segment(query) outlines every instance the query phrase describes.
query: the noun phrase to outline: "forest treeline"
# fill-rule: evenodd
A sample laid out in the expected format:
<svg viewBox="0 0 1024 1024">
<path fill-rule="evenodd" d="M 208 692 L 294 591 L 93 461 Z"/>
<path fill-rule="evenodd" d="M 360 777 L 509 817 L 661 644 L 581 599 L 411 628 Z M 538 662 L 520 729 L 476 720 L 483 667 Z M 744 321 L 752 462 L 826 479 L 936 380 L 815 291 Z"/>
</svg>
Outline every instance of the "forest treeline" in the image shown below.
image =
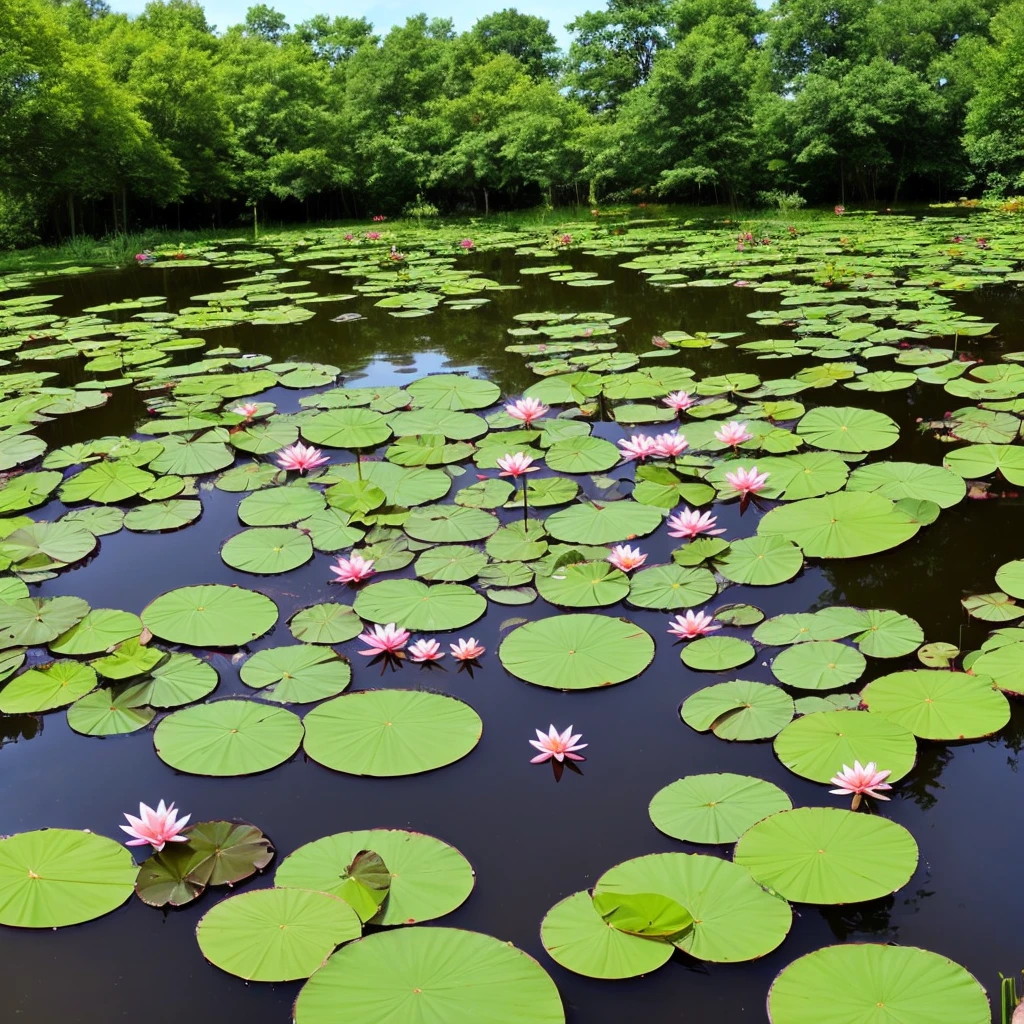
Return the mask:
<svg viewBox="0 0 1024 1024">
<path fill-rule="evenodd" d="M 250 8 L 244 23 L 217 31 L 196 0 L 154 0 L 135 18 L 112 12 L 103 0 L 0 0 L 0 245 L 156 225 L 202 227 L 235 223 L 252 209 L 291 220 L 495 210 L 537 205 L 618 201 L 876 203 L 1024 191 L 1024 0 L 778 0 L 766 11 L 750 0 L 611 0 L 571 22 L 569 49 L 561 53 L 546 21 L 508 8 L 482 18 L 468 32 L 456 33 L 450 20 L 417 16 L 381 35 L 363 18 L 321 15 L 291 26 L 281 12 L 262 4 Z"/>
</svg>

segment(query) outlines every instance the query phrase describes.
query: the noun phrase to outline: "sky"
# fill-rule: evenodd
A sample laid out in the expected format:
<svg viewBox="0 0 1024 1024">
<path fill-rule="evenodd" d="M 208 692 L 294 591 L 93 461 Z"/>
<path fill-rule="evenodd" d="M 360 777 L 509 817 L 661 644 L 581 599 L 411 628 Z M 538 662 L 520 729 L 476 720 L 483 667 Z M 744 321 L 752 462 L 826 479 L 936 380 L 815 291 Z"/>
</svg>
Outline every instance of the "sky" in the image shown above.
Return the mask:
<svg viewBox="0 0 1024 1024">
<path fill-rule="evenodd" d="M 407 17 L 423 12 L 432 17 L 452 17 L 457 31 L 467 30 L 481 16 L 506 7 L 514 7 L 524 13 L 542 16 L 550 22 L 552 32 L 562 46 L 566 46 L 569 38 L 563 27 L 585 9 L 603 7 L 603 0 L 458 0 L 454 3 L 437 0 L 349 0 L 342 4 L 326 0 L 263 0 L 284 14 L 291 24 L 300 22 L 317 13 L 366 17 L 380 34 L 384 34 L 392 25 L 404 22 Z M 220 30 L 243 21 L 246 9 L 258 0 L 205 0 L 204 5 L 208 21 Z M 141 13 L 147 0 L 111 0 L 112 9 L 134 15 Z"/>
</svg>

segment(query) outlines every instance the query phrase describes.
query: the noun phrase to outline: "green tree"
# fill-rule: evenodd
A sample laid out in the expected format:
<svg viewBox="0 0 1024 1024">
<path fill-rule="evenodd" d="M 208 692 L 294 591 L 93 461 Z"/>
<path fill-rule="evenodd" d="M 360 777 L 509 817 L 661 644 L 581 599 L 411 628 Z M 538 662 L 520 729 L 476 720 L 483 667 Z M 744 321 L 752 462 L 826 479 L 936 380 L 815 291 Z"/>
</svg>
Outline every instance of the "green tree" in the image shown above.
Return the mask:
<svg viewBox="0 0 1024 1024">
<path fill-rule="evenodd" d="M 533 78 L 554 77 L 559 71 L 558 47 L 547 20 L 536 16 L 524 14 L 513 8 L 507 8 L 478 19 L 471 31 L 472 36 L 480 45 L 485 54 L 494 55 L 505 53 L 519 60 Z"/>
</svg>

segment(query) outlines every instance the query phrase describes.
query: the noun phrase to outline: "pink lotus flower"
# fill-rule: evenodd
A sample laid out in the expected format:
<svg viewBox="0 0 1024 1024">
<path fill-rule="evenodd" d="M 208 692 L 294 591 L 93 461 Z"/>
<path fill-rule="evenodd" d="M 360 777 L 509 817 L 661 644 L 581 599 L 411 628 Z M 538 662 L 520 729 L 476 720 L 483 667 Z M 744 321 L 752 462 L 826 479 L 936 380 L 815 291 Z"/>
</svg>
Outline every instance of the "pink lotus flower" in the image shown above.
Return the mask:
<svg viewBox="0 0 1024 1024">
<path fill-rule="evenodd" d="M 574 761 L 582 761 L 586 759 L 574 752 L 586 748 L 588 744 L 580 744 L 581 734 L 572 734 L 572 725 L 561 733 L 551 724 L 547 735 L 537 728 L 536 732 L 538 739 L 529 741 L 532 746 L 541 751 L 539 755 L 532 758 L 530 763 L 536 764 L 552 759 L 561 762 L 567 758 Z"/>
<path fill-rule="evenodd" d="M 837 216 L 841 216 L 844 215 L 846 211 L 845 206 L 839 204 L 834 207 L 834 211 Z"/>
<path fill-rule="evenodd" d="M 755 465 L 748 470 L 740 468 L 733 472 L 726 472 L 725 478 L 732 488 L 746 500 L 750 495 L 756 494 L 763 489 L 770 475 L 768 472 L 758 473 Z"/>
<path fill-rule="evenodd" d="M 670 394 L 662 399 L 662 403 L 672 408 L 678 413 L 686 410 L 696 404 L 697 399 L 684 391 L 677 391 Z"/>
<path fill-rule="evenodd" d="M 422 638 L 409 646 L 408 651 L 410 658 L 413 662 L 421 663 L 437 661 L 444 657 L 440 643 L 435 639 L 428 639 Z"/>
<path fill-rule="evenodd" d="M 280 467 L 286 470 L 296 470 L 301 473 L 330 462 L 329 457 L 323 455 L 320 449 L 310 446 L 306 446 L 299 442 L 295 443 L 281 450 L 275 457 Z"/>
<path fill-rule="evenodd" d="M 409 640 L 410 636 L 409 630 L 398 628 L 394 622 L 383 626 L 375 625 L 365 633 L 362 634 L 357 638 L 367 644 L 369 648 L 357 652 L 365 656 L 373 656 L 381 654 L 395 654 L 405 647 Z"/>
<path fill-rule="evenodd" d="M 621 456 L 624 461 L 642 460 L 658 454 L 658 445 L 654 438 L 646 435 L 633 435 L 630 439 L 619 439 L 617 443 L 622 450 Z"/>
<path fill-rule="evenodd" d="M 542 418 L 550 409 L 536 398 L 524 398 L 506 404 L 505 411 L 511 417 L 521 421 L 527 428 L 537 419 Z"/>
<path fill-rule="evenodd" d="M 878 790 L 889 790 L 893 787 L 884 781 L 892 774 L 890 770 L 877 771 L 876 762 L 869 762 L 865 767 L 855 760 L 853 769 L 844 764 L 842 771 L 829 781 L 840 788 L 829 791 L 836 796 L 853 795 L 852 809 L 857 810 L 864 795 L 888 802 L 890 798 L 881 794 Z"/>
<path fill-rule="evenodd" d="M 459 246 L 465 250 L 469 250 L 474 248 L 474 241 L 469 238 L 464 238 L 459 242 Z"/>
<path fill-rule="evenodd" d="M 686 508 L 680 513 L 669 516 L 668 521 L 669 528 L 668 535 L 675 538 L 687 538 L 692 540 L 700 534 L 705 533 L 712 536 L 725 533 L 725 529 L 713 529 L 718 519 L 707 512 L 700 512 Z"/>
<path fill-rule="evenodd" d="M 513 454 L 507 454 L 496 461 L 501 471 L 498 476 L 505 477 L 512 477 L 516 479 L 526 473 L 538 471 L 539 467 L 532 466 L 533 458 L 524 453 L 520 452 Z"/>
<path fill-rule="evenodd" d="M 346 233 L 344 237 L 345 241 L 351 241 L 354 239 L 354 235 L 351 233 Z"/>
<path fill-rule="evenodd" d="M 684 435 L 677 433 L 666 433 L 655 437 L 656 450 L 655 454 L 662 457 L 669 458 L 678 457 L 690 446 Z"/>
<path fill-rule="evenodd" d="M 713 618 L 702 611 L 696 613 L 692 610 L 687 610 L 684 615 L 678 615 L 670 620 L 670 628 L 666 631 L 680 639 L 693 639 L 721 628 L 720 624 L 715 624 Z"/>
<path fill-rule="evenodd" d="M 746 423 L 740 423 L 736 421 L 731 421 L 723 427 L 716 431 L 714 436 L 721 442 L 734 447 L 746 441 L 752 439 L 753 435 L 748 432 L 746 428 Z"/>
<path fill-rule="evenodd" d="M 338 555 L 337 564 L 330 567 L 331 571 L 336 574 L 337 579 L 330 581 L 336 583 L 353 584 L 358 583 L 374 575 L 373 559 L 365 559 L 354 551 L 348 559 Z"/>
<path fill-rule="evenodd" d="M 247 419 L 251 419 L 260 412 L 258 403 L 244 403 L 232 409 L 231 412 L 237 415 L 243 416 Z"/>
<path fill-rule="evenodd" d="M 573 242 L 573 238 L 571 234 L 565 233 L 560 238 L 560 244 L 565 245 L 569 245 Z"/>
<path fill-rule="evenodd" d="M 460 661 L 472 661 L 477 659 L 485 653 L 485 648 L 472 637 L 468 639 L 459 639 L 457 643 L 450 644 L 450 650 L 453 657 Z"/>
<path fill-rule="evenodd" d="M 388 218 L 384 215 L 374 215 L 371 219 L 375 222 L 383 222 Z"/>
<path fill-rule="evenodd" d="M 629 572 L 643 565 L 647 558 L 647 554 L 641 552 L 639 548 L 633 548 L 628 545 L 615 545 L 606 560 L 614 566 L 624 572 Z"/>
<path fill-rule="evenodd" d="M 136 817 L 127 813 L 123 814 L 130 824 L 118 826 L 125 832 L 135 838 L 127 842 L 126 846 L 136 846 L 151 845 L 155 851 L 160 852 L 168 842 L 188 842 L 188 837 L 179 834 L 188 822 L 192 815 L 186 815 L 179 819 L 173 802 L 167 807 L 162 799 L 155 810 L 140 802 L 140 816 Z"/>
<path fill-rule="evenodd" d="M 382 235 L 379 231 L 370 231 L 365 233 L 365 238 L 368 240 L 375 241 L 381 239 Z"/>
</svg>

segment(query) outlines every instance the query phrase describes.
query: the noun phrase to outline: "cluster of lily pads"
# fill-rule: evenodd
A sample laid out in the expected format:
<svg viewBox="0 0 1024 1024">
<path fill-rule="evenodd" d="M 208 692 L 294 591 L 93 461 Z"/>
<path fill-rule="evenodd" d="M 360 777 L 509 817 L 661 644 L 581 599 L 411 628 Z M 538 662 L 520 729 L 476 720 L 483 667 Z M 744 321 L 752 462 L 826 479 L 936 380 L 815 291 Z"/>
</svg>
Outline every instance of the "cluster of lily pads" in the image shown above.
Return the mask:
<svg viewBox="0 0 1024 1024">
<path fill-rule="evenodd" d="M 1001 625 L 975 653 L 926 638 L 917 622 L 895 610 L 834 607 L 770 618 L 728 589 L 784 585 L 814 560 L 871 556 L 908 542 L 968 496 L 1024 481 L 1024 354 L 975 349 L 997 326 L 956 311 L 954 293 L 994 282 L 1024 283 L 1024 244 L 1011 221 L 984 217 L 985 247 L 952 238 L 948 221 L 845 218 L 838 229 L 816 225 L 737 251 L 730 228 L 637 223 L 624 235 L 589 226 L 565 237 L 491 231 L 468 246 L 425 232 L 393 237 L 289 236 L 256 247 L 222 243 L 145 259 L 140 275 L 205 265 L 248 273 L 172 312 L 161 295 L 106 304 L 65 319 L 50 312 L 59 295 L 20 294 L 34 274 L 0 277 L 0 350 L 56 369 L 17 368 L 0 379 L 0 714 L 35 715 L 65 708 L 71 729 L 94 737 L 152 729 L 156 755 L 179 772 L 234 777 L 273 769 L 299 751 L 336 772 L 391 777 L 438 769 L 471 753 L 484 725 L 469 703 L 425 688 L 350 688 L 354 671 L 342 646 L 393 628 L 401 643 L 370 646 L 400 663 L 412 632 L 426 645 L 477 622 L 490 607 L 547 602 L 554 614 L 504 623 L 497 658 L 511 676 L 540 687 L 579 691 L 628 682 L 652 663 L 656 638 L 613 607 L 660 613 L 687 669 L 725 674 L 763 657 L 776 683 L 733 678 L 704 687 L 681 702 L 681 722 L 729 741 L 771 740 L 780 762 L 800 777 L 829 784 L 846 765 L 871 765 L 894 785 L 913 768 L 919 743 L 993 735 L 1010 719 L 1008 696 L 1024 692 L 1024 630 Z M 659 968 L 679 949 L 699 959 L 729 963 L 763 956 L 785 940 L 795 903 L 851 903 L 895 892 L 914 874 L 919 849 L 906 829 L 881 817 L 835 807 L 794 807 L 782 789 L 760 779 L 726 774 L 682 778 L 658 791 L 650 806 L 653 826 L 687 843 L 736 844 L 731 861 L 705 854 L 657 853 L 618 865 L 547 913 L 542 943 L 561 966 L 596 979 L 632 977 Z M 561 1001 L 548 975 L 522 952 L 489 937 L 442 927 L 361 931 L 431 920 L 456 908 L 472 889 L 472 870 L 456 850 L 427 836 L 379 829 L 324 838 L 288 856 L 270 887 L 221 901 L 200 922 L 199 944 L 212 963 L 249 980 L 309 980 L 295 1008 L 298 1024 L 349 1016 L 370 1022 L 440 963 L 484 979 L 465 1007 L 438 1005 L 440 1020 L 478 1020 L 493 1006 L 518 1007 L 516 1021 L 562 1021 Z M 460 263 L 480 251 L 512 247 L 529 263 L 518 270 L 572 287 L 605 287 L 613 281 L 572 267 L 573 251 L 617 262 L 658 288 L 744 287 L 775 297 L 753 320 L 785 337 L 741 342 L 739 334 L 664 329 L 647 348 L 619 349 L 628 319 L 597 311 L 518 313 L 507 346 L 538 378 L 515 403 L 491 380 L 444 372 L 386 388 L 340 386 L 338 365 L 274 360 L 192 336 L 220 326 L 303 323 L 331 303 L 367 299 L 396 318 L 478 309 L 503 285 Z M 205 821 L 137 867 L 124 850 L 100 836 L 54 829 L 0 839 L 0 884 L 13 895 L 0 923 L 45 928 L 84 921 L 118 907 L 133 890 L 153 905 L 180 905 L 267 867 L 275 851 L 253 825 Z M 867 1019 L 878 1004 L 955 1024 L 987 1021 L 987 997 L 968 972 L 931 952 L 874 945 L 821 949 L 784 970 L 768 999 L 774 1024 Z M 238 495 L 239 530 L 220 547 L 223 563 L 253 579 L 249 587 L 200 582 L 159 595 L 138 614 L 28 590 L 95 555 L 105 535 L 183 529 L 200 518 L 208 489 Z M 878 457 L 900 439 L 900 425 L 886 413 L 846 403 L 859 393 L 913 389 L 977 403 L 920 424 L 944 444 L 940 458 L 915 463 Z M 37 427 L 102 405 L 117 387 L 137 391 L 145 407 L 135 432 L 48 449 Z M 292 643 L 248 651 L 277 625 L 282 610 L 261 588 L 269 578 L 323 561 L 324 600 L 289 615 Z M 819 361 L 783 378 L 750 371 L 704 374 L 678 363 L 688 352 L 731 348 L 762 362 L 808 356 Z M 997 624 L 1024 616 L 1024 562 L 1001 567 L 994 592 L 964 599 L 969 615 Z M 244 695 L 209 700 L 220 682 L 205 650 L 238 650 Z M 748 537 L 717 530 L 713 504 L 735 500 L 759 518 Z M 300 267 L 351 278 L 351 295 L 319 294 L 309 281 L 283 280 Z M 271 388 L 300 389 L 299 412 L 278 412 Z M 680 538 L 666 563 L 649 565 L 645 544 Z M 59 368 L 80 359 L 85 378 L 63 387 Z M 444 873 L 443 893 L 417 884 L 417 871 Z M 65 509 L 52 521 L 31 515 L 58 496 Z M 551 726 L 551 754 L 570 756 L 578 735 L 559 746 Z M 882 993 L 875 982 L 895 971 L 903 987 Z M 328 598 L 329 570 L 346 589 Z"/>
</svg>

